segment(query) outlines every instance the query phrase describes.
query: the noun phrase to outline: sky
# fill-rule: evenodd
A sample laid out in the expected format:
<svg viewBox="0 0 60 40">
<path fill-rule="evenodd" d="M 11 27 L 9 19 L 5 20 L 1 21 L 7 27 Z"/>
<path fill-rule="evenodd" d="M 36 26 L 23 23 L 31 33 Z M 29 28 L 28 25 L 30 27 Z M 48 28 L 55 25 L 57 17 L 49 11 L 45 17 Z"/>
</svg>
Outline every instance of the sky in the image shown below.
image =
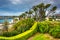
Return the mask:
<svg viewBox="0 0 60 40">
<path fill-rule="evenodd" d="M 35 5 L 42 3 L 42 2 L 46 4 L 49 3 L 53 5 L 51 6 L 57 6 L 58 7 L 56 11 L 56 13 L 60 13 L 60 0 L 0 0 L 0 16 L 18 16 L 24 12 L 29 10 L 30 9 Z"/>
</svg>

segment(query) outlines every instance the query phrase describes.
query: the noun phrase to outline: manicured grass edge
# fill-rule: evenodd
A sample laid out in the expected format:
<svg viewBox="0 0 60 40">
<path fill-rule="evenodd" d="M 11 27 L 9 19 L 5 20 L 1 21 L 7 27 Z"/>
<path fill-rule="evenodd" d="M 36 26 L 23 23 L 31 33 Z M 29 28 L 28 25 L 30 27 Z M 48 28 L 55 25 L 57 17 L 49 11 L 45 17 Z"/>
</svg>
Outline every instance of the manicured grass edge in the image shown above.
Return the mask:
<svg viewBox="0 0 60 40">
<path fill-rule="evenodd" d="M 25 40 L 32 35 L 37 32 L 37 28 L 36 30 L 37 26 L 37 22 L 33 23 L 35 24 L 29 29 L 31 30 L 28 30 L 25 32 L 15 36 L 11 37 L 1 37 L 0 35 L 0 40 Z"/>
</svg>

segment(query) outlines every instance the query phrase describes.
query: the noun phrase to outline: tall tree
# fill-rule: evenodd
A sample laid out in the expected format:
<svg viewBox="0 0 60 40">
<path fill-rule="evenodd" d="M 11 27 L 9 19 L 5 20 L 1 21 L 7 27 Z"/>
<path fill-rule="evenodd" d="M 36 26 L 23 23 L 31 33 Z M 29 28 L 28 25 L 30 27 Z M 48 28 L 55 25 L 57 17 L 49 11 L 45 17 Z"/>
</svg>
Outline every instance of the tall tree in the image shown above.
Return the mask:
<svg viewBox="0 0 60 40">
<path fill-rule="evenodd" d="M 23 13 L 18 17 L 20 18 L 24 18 L 25 20 L 26 15 L 27 14 Z"/>
<path fill-rule="evenodd" d="M 56 12 L 54 11 L 58 8 L 55 6 L 48 12 L 47 17 L 49 17 L 49 14 L 54 13 Z"/>
<path fill-rule="evenodd" d="M 48 8 L 52 5 L 50 4 L 46 4 L 42 3 L 36 6 L 38 9 L 39 13 L 39 17 L 40 21 L 41 21 L 45 20 L 46 14 L 45 16 L 47 9 L 48 11 Z M 53 12 L 58 8 L 55 6 L 51 9 L 50 10 L 49 8 L 50 12 L 48 15 L 52 12 Z"/>
<path fill-rule="evenodd" d="M 26 13 L 28 18 L 31 18 L 32 16 L 33 11 L 31 10 L 24 12 Z"/>
<path fill-rule="evenodd" d="M 37 10 L 38 10 L 36 6 L 33 6 L 33 9 L 35 13 L 35 17 L 34 17 L 36 20 L 37 22 L 38 18 L 38 14 Z"/>
<path fill-rule="evenodd" d="M 55 6 L 51 8 L 50 9 L 51 4 L 47 4 L 41 3 L 41 4 L 34 6 L 33 5 L 33 9 L 32 7 L 33 11 L 32 10 L 27 11 L 27 12 L 24 13 L 29 15 L 27 15 L 28 18 L 35 17 L 35 18 L 38 22 L 38 19 L 40 21 L 44 21 L 46 17 L 48 17 L 50 13 L 51 14 L 52 12 L 52 14 L 56 12 L 54 11 L 58 8 Z M 49 10 L 47 16 L 46 16 L 46 11 Z M 34 10 L 35 16 L 32 16 L 32 15 L 33 12 Z M 22 13 L 23 17 L 25 16 L 23 15 Z"/>
<path fill-rule="evenodd" d="M 28 14 L 30 15 L 29 18 L 33 17 L 32 16 L 33 11 L 31 10 L 30 9 Z"/>
<path fill-rule="evenodd" d="M 40 20 L 41 21 L 45 20 L 45 14 L 47 10 L 50 6 L 52 4 L 46 4 L 46 5 L 43 3 L 42 3 L 38 5 L 37 6 L 39 10 L 39 14 Z"/>
<path fill-rule="evenodd" d="M 27 19 L 29 15 L 28 12 L 28 11 L 25 12 Z"/>
</svg>

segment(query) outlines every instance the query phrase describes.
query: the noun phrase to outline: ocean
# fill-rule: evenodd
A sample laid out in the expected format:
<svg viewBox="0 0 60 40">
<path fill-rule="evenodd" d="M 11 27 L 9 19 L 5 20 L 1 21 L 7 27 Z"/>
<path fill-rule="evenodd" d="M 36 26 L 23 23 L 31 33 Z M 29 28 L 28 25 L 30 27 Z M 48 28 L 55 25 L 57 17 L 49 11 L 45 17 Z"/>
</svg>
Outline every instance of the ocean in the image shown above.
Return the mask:
<svg viewBox="0 0 60 40">
<path fill-rule="evenodd" d="M 0 19 L 0 24 L 1 24 L 5 22 L 5 19 Z M 13 19 L 6 19 L 9 23 L 12 22 Z"/>
</svg>

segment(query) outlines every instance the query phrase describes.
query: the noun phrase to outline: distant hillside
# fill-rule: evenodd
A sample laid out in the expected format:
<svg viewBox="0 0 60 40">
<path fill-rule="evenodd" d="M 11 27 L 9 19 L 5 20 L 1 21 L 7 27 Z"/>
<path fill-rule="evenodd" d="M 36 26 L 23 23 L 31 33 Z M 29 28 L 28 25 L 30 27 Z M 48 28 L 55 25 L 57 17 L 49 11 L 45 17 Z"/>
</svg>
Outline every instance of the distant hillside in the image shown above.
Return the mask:
<svg viewBox="0 0 60 40">
<path fill-rule="evenodd" d="M 0 16 L 0 19 L 8 19 L 17 17 L 19 16 Z"/>
</svg>

